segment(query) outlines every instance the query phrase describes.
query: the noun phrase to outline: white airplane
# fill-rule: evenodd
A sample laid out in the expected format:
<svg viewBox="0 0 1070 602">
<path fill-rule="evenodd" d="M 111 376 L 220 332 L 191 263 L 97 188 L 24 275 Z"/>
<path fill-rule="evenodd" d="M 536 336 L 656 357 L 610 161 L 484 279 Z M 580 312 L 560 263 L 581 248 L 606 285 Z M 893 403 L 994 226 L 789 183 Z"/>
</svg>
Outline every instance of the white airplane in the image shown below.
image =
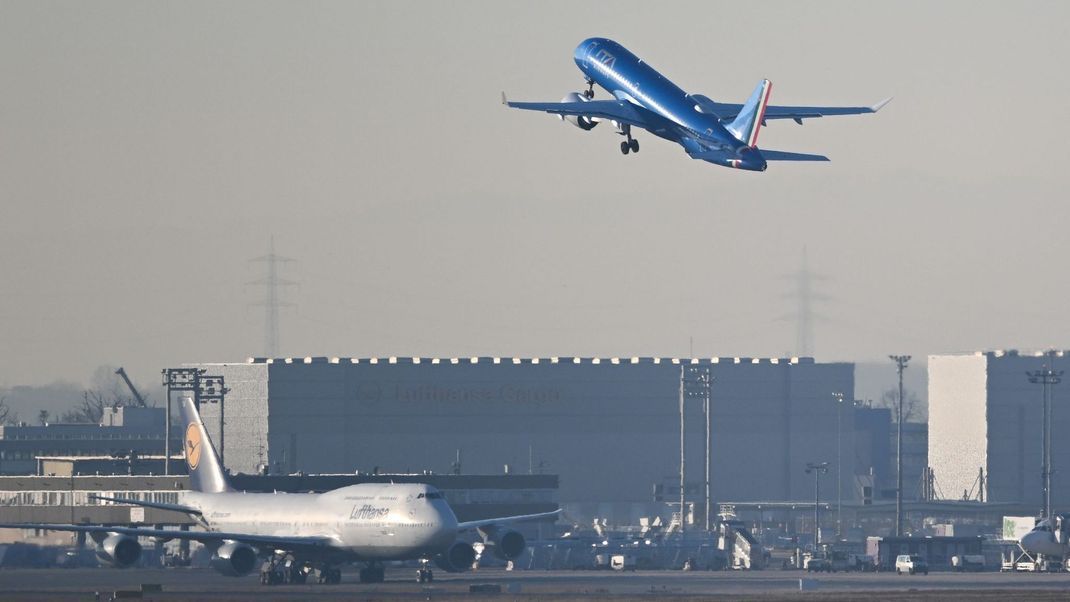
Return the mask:
<svg viewBox="0 0 1070 602">
<path fill-rule="evenodd" d="M 1020 542 L 1021 547 L 1028 552 L 1047 556 L 1066 557 L 1070 554 L 1070 523 L 1065 515 L 1056 515 L 1051 519 L 1039 519 L 1033 529 L 1021 537 Z"/>
<path fill-rule="evenodd" d="M 470 569 L 477 555 L 472 545 L 457 538 L 461 532 L 477 530 L 484 543 L 484 549 L 505 560 L 516 559 L 527 546 L 522 534 L 507 527 L 510 523 L 555 517 L 560 511 L 483 520 L 459 522 L 440 491 L 427 484 L 357 484 L 319 494 L 255 493 L 237 492 L 230 486 L 192 399 L 184 397 L 180 404 L 185 433 L 184 444 L 192 491 L 186 493 L 181 505 L 98 496 L 98 499 L 187 513 L 202 524 L 204 532 L 93 525 L 20 523 L 0 524 L 0 528 L 21 528 L 88 533 L 98 545 L 97 557 L 111 566 L 128 567 L 136 562 L 141 554 L 140 536 L 163 540 L 182 539 L 198 541 L 213 549 L 211 567 L 228 576 L 243 576 L 253 571 L 261 557 L 271 562 L 269 574 L 285 560 L 290 571 L 286 580 L 302 582 L 317 569 L 321 583 L 340 583 L 342 564 L 357 562 L 366 564 L 360 572 L 361 583 L 381 582 L 384 578 L 383 561 L 421 559 L 450 572 L 461 572 Z M 417 575 L 420 582 L 433 580 L 433 571 L 425 561 Z"/>
</svg>

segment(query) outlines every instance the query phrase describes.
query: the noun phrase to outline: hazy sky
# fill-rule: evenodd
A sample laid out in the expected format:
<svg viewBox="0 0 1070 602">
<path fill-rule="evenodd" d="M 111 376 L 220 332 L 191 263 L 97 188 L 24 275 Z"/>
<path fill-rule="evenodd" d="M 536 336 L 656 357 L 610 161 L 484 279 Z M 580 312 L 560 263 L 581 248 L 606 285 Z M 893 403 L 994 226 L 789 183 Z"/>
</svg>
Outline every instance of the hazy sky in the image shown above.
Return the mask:
<svg viewBox="0 0 1070 602">
<path fill-rule="evenodd" d="M 795 342 L 789 280 L 806 246 L 811 267 L 825 276 L 815 347 L 820 360 L 868 360 L 887 354 L 1069 345 L 1068 224 L 1070 3 L 744 3 L 721 3 L 432 2 L 290 3 L 0 2 L 0 386 L 87 379 L 100 364 L 124 365 L 140 381 L 154 381 L 161 367 L 194 361 L 236 361 L 264 352 L 262 289 L 245 284 L 260 277 L 264 266 L 246 261 L 265 252 L 272 234 L 279 253 L 295 258 L 280 274 L 301 284 L 283 291 L 281 355 L 424 356 L 687 355 L 692 336 L 696 355 L 785 355 Z M 642 153 L 623 157 L 607 125 L 586 133 L 548 116 L 504 109 L 498 97 L 554 101 L 583 86 L 570 55 L 579 41 L 594 34 L 614 38 L 689 91 L 740 103 L 762 77 L 773 80 L 773 103 L 869 104 L 893 94 L 896 99 L 878 115 L 771 124 L 760 138 L 766 148 L 828 154 L 832 164 L 772 164 L 766 173 L 738 172 L 691 160 L 675 145 L 640 134 Z"/>
</svg>

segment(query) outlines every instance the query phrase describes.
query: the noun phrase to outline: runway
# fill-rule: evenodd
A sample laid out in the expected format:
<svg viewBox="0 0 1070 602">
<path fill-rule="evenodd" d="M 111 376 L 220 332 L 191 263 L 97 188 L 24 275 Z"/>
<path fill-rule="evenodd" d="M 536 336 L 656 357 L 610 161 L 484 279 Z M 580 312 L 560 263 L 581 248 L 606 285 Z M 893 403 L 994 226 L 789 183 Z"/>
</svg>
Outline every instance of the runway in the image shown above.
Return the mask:
<svg viewBox="0 0 1070 602">
<path fill-rule="evenodd" d="M 0 571 L 0 600 L 93 600 L 98 591 L 105 600 L 117 591 L 140 591 L 143 584 L 158 585 L 162 591 L 145 593 L 144 600 L 261 600 L 356 599 L 360 600 L 451 599 L 515 600 L 666 599 L 682 600 L 714 597 L 727 600 L 853 600 L 864 595 L 867 600 L 945 600 L 951 598 L 977 600 L 1000 600 L 1012 597 L 1019 600 L 1063 600 L 1070 594 L 1070 574 L 934 573 L 928 576 L 899 576 L 889 573 L 840 573 L 809 577 L 804 573 L 789 571 L 724 572 L 669 572 L 519 571 L 489 570 L 453 575 L 436 571 L 436 581 L 429 586 L 416 583 L 413 569 L 389 569 L 385 584 L 359 584 L 354 570 L 346 571 L 340 585 L 307 585 L 261 586 L 256 575 L 231 579 L 208 569 L 23 569 Z M 485 584 L 500 586 L 502 594 L 471 594 L 470 586 Z M 800 578 L 807 580 L 807 591 L 800 591 Z"/>
</svg>

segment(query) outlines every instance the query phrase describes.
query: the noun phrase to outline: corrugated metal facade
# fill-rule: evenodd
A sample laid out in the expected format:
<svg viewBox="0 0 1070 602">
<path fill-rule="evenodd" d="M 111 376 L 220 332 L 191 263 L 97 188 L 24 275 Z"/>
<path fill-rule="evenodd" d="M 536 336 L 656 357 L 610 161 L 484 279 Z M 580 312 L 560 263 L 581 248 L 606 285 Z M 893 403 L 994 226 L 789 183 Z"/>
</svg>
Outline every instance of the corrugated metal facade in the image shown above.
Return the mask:
<svg viewBox="0 0 1070 602">
<path fill-rule="evenodd" d="M 955 498 L 974 489 L 980 468 L 984 467 L 986 479 L 986 501 L 1033 503 L 1041 507 L 1042 407 L 1042 386 L 1028 382 L 1027 372 L 1041 369 L 1049 360 L 1041 355 L 1012 352 L 987 352 L 967 355 L 935 355 L 929 357 L 929 395 L 930 413 L 929 456 L 939 486 L 945 495 Z M 1070 456 L 1070 410 L 1064 403 L 1070 398 L 1069 382 L 1052 387 L 1052 500 L 1056 509 L 1070 499 L 1070 466 L 1066 465 Z M 1070 367 L 1070 360 L 1060 350 L 1054 360 L 1054 370 Z"/>
<path fill-rule="evenodd" d="M 534 470 L 560 475 L 560 502 L 586 504 L 651 502 L 653 484 L 677 481 L 679 457 L 678 387 L 681 364 L 671 359 L 489 359 L 300 359 L 238 364 L 197 364 L 213 374 L 223 374 L 230 389 L 226 402 L 226 464 L 234 471 L 253 472 L 262 461 L 281 471 L 346 472 L 361 470 L 448 472 L 460 448 L 464 473 L 499 474 L 507 463 L 514 472 L 528 472 L 530 456 Z M 713 497 L 717 500 L 809 500 L 813 494 L 813 478 L 803 472 L 807 462 L 829 461 L 831 469 L 823 489 L 834 492 L 837 445 L 837 405 L 833 391 L 854 397 L 853 365 L 848 363 L 815 364 L 811 360 L 723 359 L 683 360 L 684 367 L 709 368 L 712 374 Z M 687 411 L 688 482 L 702 483 L 705 428 L 700 400 L 690 398 Z M 854 499 L 853 474 L 869 468 L 854 466 L 854 419 L 846 407 L 842 419 L 844 498 Z M 214 440 L 218 409 L 206 405 L 202 413 Z"/>
</svg>

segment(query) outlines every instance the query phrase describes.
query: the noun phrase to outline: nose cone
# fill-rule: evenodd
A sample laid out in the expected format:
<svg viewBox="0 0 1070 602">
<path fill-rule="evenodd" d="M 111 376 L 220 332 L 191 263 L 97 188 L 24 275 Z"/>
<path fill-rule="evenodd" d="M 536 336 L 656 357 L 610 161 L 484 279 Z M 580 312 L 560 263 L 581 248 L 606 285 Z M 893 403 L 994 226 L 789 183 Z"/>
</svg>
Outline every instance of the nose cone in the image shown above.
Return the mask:
<svg viewBox="0 0 1070 602">
<path fill-rule="evenodd" d="M 1052 532 L 1038 531 L 1035 530 L 1028 533 L 1021 538 L 1020 543 L 1025 550 L 1035 553 L 1050 555 L 1061 555 L 1064 549 L 1055 541 Z"/>
<path fill-rule="evenodd" d="M 596 37 L 593 37 L 582 40 L 574 51 L 574 62 L 582 69 L 587 64 L 593 53 L 600 49 L 611 48 L 616 45 L 613 41 L 606 38 Z"/>
</svg>

